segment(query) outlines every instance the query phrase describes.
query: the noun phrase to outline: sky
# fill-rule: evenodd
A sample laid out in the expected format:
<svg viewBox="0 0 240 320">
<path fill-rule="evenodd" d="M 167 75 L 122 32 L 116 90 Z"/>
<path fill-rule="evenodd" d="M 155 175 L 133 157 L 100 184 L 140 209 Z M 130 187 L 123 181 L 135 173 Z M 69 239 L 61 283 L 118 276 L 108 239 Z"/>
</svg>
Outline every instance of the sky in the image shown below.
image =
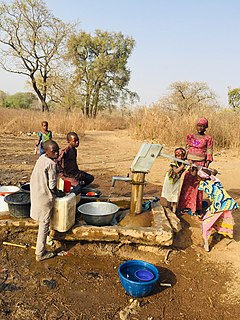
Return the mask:
<svg viewBox="0 0 240 320">
<path fill-rule="evenodd" d="M 128 62 L 128 66 L 131 71 L 131 79 L 128 88 L 138 93 L 141 105 L 150 105 L 169 93 L 168 86 L 175 81 L 205 82 L 217 95 L 219 103 L 223 106 L 227 106 L 227 93 L 229 87 L 234 88 L 240 87 L 240 43 L 239 39 L 240 31 L 240 21 L 239 17 L 240 7 L 240 0 L 109 0 L 46 0 L 47 7 L 58 18 L 66 22 L 80 21 L 80 29 L 93 34 L 96 29 L 112 32 L 122 32 L 125 36 L 130 36 L 136 41 L 136 45 Z M 0 69 L 0 89 L 11 94 L 20 91 L 27 91 L 26 84 L 27 77 L 10 74 Z"/>
</svg>

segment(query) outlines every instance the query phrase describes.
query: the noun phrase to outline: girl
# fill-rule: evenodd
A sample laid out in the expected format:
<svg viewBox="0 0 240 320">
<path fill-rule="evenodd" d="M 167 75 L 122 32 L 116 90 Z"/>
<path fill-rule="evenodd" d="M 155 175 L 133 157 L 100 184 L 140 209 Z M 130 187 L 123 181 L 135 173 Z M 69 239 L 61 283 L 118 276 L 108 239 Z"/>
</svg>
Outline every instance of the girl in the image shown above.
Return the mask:
<svg viewBox="0 0 240 320">
<path fill-rule="evenodd" d="M 213 176 L 211 171 L 205 168 L 198 169 L 198 178 L 200 181 L 199 189 L 205 192 L 210 200 L 211 204 L 203 218 L 202 223 L 202 234 L 204 241 L 204 249 L 209 252 L 209 245 L 208 241 L 215 228 L 217 233 L 226 236 L 233 238 L 233 228 L 234 222 L 232 214 L 232 210 L 237 209 L 238 205 L 230 196 L 224 189 L 219 179 L 215 177 L 217 173 L 216 169 Z"/>
<path fill-rule="evenodd" d="M 41 124 L 42 126 L 42 130 L 37 134 L 39 139 L 38 140 L 37 145 L 36 143 L 36 148 L 40 145 L 40 156 L 45 153 L 44 152 L 43 143 L 47 141 L 52 139 L 52 133 L 49 129 L 48 131 L 48 123 L 47 121 L 43 121 Z M 35 155 L 36 153 L 36 149 L 35 150 Z"/>
<path fill-rule="evenodd" d="M 166 198 L 167 202 L 167 207 L 175 213 L 176 213 L 178 199 L 180 184 L 180 178 L 185 169 L 185 165 L 177 161 L 173 161 L 175 162 L 170 163 L 170 168 L 165 177 L 165 178 L 162 191 L 162 197 Z M 181 148 L 177 148 L 174 153 L 175 157 L 179 159 L 184 160 L 186 156 L 186 153 L 185 149 Z"/>
</svg>

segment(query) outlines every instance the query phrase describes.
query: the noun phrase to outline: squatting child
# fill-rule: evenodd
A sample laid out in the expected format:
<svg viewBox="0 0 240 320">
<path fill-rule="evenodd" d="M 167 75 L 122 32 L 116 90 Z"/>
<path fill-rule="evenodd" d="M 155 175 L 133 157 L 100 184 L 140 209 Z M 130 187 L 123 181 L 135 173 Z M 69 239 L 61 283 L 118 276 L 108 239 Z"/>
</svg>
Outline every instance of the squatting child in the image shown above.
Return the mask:
<svg viewBox="0 0 240 320">
<path fill-rule="evenodd" d="M 65 180 L 70 181 L 73 188 L 73 192 L 80 193 L 82 187 L 88 185 L 93 182 L 94 176 L 90 174 L 79 169 L 77 162 L 77 149 L 76 149 L 79 145 L 79 138 L 76 132 L 70 132 L 67 134 L 67 138 L 68 146 L 62 150 L 57 160 L 58 176 Z"/>
</svg>

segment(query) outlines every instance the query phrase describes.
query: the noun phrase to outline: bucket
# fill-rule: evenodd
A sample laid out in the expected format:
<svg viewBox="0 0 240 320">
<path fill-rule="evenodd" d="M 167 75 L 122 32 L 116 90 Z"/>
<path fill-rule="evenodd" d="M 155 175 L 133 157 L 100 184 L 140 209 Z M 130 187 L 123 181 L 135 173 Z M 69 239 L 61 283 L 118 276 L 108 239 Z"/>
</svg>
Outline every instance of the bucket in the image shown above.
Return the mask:
<svg viewBox="0 0 240 320">
<path fill-rule="evenodd" d="M 10 215 L 11 216 L 18 218 L 29 218 L 30 216 L 30 194 L 29 192 L 25 192 L 19 191 L 14 193 L 6 195 L 4 199 L 4 201 L 8 204 Z"/>
<path fill-rule="evenodd" d="M 8 204 L 4 201 L 5 196 L 12 193 L 19 191 L 19 188 L 16 186 L 1 186 L 0 189 L 0 212 L 5 212 L 9 210 Z"/>
<path fill-rule="evenodd" d="M 30 192 L 30 183 L 26 183 L 22 185 L 21 185 L 20 189 L 22 190 L 20 191 Z"/>
</svg>

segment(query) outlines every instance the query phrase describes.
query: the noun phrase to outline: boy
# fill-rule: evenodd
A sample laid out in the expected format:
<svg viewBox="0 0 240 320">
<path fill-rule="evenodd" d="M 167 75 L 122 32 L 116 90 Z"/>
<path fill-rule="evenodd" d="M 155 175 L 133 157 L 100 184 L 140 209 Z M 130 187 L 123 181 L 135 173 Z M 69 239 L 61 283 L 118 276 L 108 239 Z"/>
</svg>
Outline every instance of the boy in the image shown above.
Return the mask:
<svg viewBox="0 0 240 320">
<path fill-rule="evenodd" d="M 68 132 L 67 137 L 68 146 L 63 150 L 62 150 L 60 155 L 57 161 L 59 177 L 60 177 L 64 180 L 70 181 L 73 188 L 73 192 L 77 194 L 81 192 L 81 187 L 88 185 L 93 182 L 94 176 L 83 171 L 79 170 L 77 163 L 77 151 L 76 149 L 79 145 L 79 139 L 78 135 L 74 132 Z"/>
<path fill-rule="evenodd" d="M 56 164 L 53 160 L 58 158 L 59 152 L 59 147 L 57 143 L 53 140 L 49 140 L 44 143 L 44 154 L 40 156 L 36 163 L 31 176 L 30 183 L 31 210 L 30 214 L 31 218 L 39 222 L 39 226 L 37 238 L 36 249 L 36 260 L 40 261 L 51 258 L 56 254 L 45 250 L 46 241 L 49 229 L 50 220 L 52 212 L 54 201 L 54 196 L 63 197 L 64 193 L 56 188 L 57 179 L 56 168 Z"/>
<path fill-rule="evenodd" d="M 42 121 L 41 126 L 42 124 L 42 130 L 37 134 L 38 136 L 38 141 L 36 145 L 36 149 L 40 144 L 40 157 L 44 152 L 44 148 L 43 146 L 44 142 L 45 142 L 52 139 L 52 131 L 48 130 L 48 122 L 46 121 Z M 36 150 L 35 148 L 35 154 L 37 151 Z"/>
</svg>

